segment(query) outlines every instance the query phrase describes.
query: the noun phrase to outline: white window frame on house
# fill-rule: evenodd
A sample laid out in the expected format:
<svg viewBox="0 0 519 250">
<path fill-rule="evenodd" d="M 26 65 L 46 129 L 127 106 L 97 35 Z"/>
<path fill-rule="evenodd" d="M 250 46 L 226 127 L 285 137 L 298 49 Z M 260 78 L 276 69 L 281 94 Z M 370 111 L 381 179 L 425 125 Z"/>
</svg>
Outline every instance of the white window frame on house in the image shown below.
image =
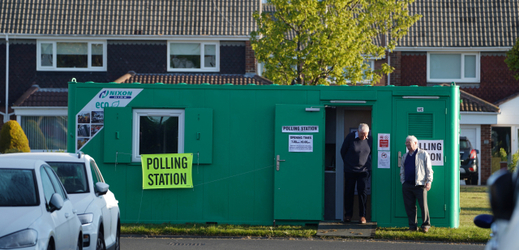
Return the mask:
<svg viewBox="0 0 519 250">
<path fill-rule="evenodd" d="M 68 117 L 68 107 L 14 107 L 17 122 L 23 127 L 22 117 L 26 116 L 27 117 Z M 59 148 L 37 149 L 31 148 L 31 152 L 57 151 L 61 151 L 62 150 L 66 151 L 66 144 L 64 148 Z M 67 137 L 67 131 L 66 130 L 64 136 L 65 141 Z M 23 131 L 27 134 L 31 131 Z"/>
<path fill-rule="evenodd" d="M 184 153 L 184 149 L 185 117 L 185 110 L 181 109 L 134 109 L 133 111 L 132 144 L 132 162 L 140 162 L 141 160 L 139 149 L 140 141 L 140 117 L 145 116 L 161 116 L 178 117 L 178 153 Z"/>
<path fill-rule="evenodd" d="M 371 71 L 375 70 L 375 59 L 373 58 L 370 58 L 366 59 L 368 62 L 369 68 L 366 70 L 371 70 Z M 371 83 L 373 79 L 374 78 L 369 78 L 371 79 L 365 79 L 362 81 L 358 83 L 362 84 L 371 84 Z M 349 80 L 346 82 L 351 83 Z"/>
<path fill-rule="evenodd" d="M 427 82 L 438 83 L 447 83 L 451 82 L 462 83 L 480 83 L 480 60 L 481 56 L 479 52 L 427 52 Z M 460 64 L 460 78 L 431 78 L 431 55 L 435 54 L 450 55 L 461 55 Z M 465 56 L 475 56 L 475 77 L 465 77 Z"/>
<path fill-rule="evenodd" d="M 365 60 L 369 66 L 367 70 L 375 70 L 375 60 L 377 60 L 373 57 L 369 57 L 365 59 Z M 369 79 L 365 79 L 357 83 L 357 84 L 361 84 L 366 85 L 371 84 L 371 83 L 373 79 L 371 78 Z M 346 82 L 349 84 L 351 84 L 351 81 L 348 79 L 346 79 Z M 330 82 L 334 83 L 336 82 L 332 79 L 331 78 Z"/>
<path fill-rule="evenodd" d="M 218 72 L 220 64 L 220 45 L 218 41 L 202 41 L 204 42 L 196 41 L 168 41 L 167 50 L 167 71 L 170 72 Z M 171 44 L 200 44 L 200 68 L 175 68 L 171 67 Z M 215 45 L 215 67 L 208 67 L 204 66 L 205 64 L 205 49 L 204 49 L 206 45 Z"/>
<path fill-rule="evenodd" d="M 107 44 L 106 40 L 91 41 L 73 40 L 37 40 L 37 71 L 107 71 Z M 57 45 L 59 43 L 82 43 L 87 44 L 87 67 L 82 68 L 72 67 L 57 67 L 57 58 L 58 54 Z M 52 44 L 52 62 L 50 66 L 42 65 L 42 44 Z M 92 59 L 93 53 L 92 45 L 102 45 L 102 66 L 92 66 Z"/>
</svg>

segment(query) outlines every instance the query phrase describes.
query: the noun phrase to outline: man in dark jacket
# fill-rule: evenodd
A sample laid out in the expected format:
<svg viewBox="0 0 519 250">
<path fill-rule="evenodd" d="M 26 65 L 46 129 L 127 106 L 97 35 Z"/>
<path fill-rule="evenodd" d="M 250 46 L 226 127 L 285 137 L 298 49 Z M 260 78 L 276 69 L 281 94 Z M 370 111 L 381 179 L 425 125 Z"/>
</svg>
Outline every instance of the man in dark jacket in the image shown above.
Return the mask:
<svg viewBox="0 0 519 250">
<path fill-rule="evenodd" d="M 353 209 L 355 186 L 357 186 L 358 197 L 359 201 L 359 211 L 360 223 L 366 223 L 366 217 L 367 187 L 371 171 L 371 154 L 372 138 L 369 134 L 369 127 L 366 123 L 361 123 L 358 128 L 358 131 L 349 133 L 344 140 L 341 150 L 341 155 L 344 162 L 344 187 L 344 222 L 350 222 L 353 214 Z"/>
</svg>

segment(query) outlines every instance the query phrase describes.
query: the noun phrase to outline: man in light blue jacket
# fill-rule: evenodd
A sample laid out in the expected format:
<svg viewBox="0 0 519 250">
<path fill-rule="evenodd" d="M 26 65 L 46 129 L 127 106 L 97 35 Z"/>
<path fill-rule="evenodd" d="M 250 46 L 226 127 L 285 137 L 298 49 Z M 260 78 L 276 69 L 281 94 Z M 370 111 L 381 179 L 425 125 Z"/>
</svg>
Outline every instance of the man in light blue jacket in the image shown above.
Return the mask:
<svg viewBox="0 0 519 250">
<path fill-rule="evenodd" d="M 431 189 L 431 185 L 433 180 L 433 172 L 429 154 L 424 150 L 418 148 L 418 141 L 415 136 L 409 135 L 406 139 L 406 146 L 408 151 L 402 158 L 400 169 L 400 179 L 402 186 L 403 198 L 409 224 L 409 230 L 413 231 L 417 231 L 417 212 L 416 203 L 417 199 L 422 212 L 422 223 L 421 227 L 424 233 L 427 233 L 431 225 L 427 201 L 427 192 Z"/>
</svg>

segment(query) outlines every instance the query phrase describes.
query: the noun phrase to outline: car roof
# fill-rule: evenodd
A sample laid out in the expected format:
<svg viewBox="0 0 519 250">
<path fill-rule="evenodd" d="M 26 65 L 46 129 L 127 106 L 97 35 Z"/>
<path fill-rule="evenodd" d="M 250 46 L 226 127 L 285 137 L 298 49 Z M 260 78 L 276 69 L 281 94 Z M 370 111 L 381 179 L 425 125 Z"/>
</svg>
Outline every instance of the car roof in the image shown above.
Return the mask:
<svg viewBox="0 0 519 250">
<path fill-rule="evenodd" d="M 57 152 L 31 152 L 29 153 L 18 153 L 8 154 L 9 157 L 20 159 L 20 158 L 27 159 L 39 159 L 44 161 L 59 162 L 85 162 L 89 156 L 82 154 L 65 153 Z M 0 155 L 0 160 L 8 155 Z"/>
<path fill-rule="evenodd" d="M 34 169 L 38 168 L 42 165 L 49 165 L 44 162 L 44 161 L 36 159 L 21 159 L 18 157 L 13 157 L 10 155 L 3 155 L 0 159 L 0 168 L 9 169 Z"/>
</svg>

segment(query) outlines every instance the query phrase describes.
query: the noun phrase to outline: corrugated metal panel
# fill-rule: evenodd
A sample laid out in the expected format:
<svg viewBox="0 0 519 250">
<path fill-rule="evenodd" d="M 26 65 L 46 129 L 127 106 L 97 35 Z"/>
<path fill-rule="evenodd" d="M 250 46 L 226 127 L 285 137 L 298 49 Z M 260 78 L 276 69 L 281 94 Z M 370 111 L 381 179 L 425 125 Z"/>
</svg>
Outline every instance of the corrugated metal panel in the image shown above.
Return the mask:
<svg viewBox="0 0 519 250">
<path fill-rule="evenodd" d="M 419 114 L 409 114 L 408 117 L 408 134 L 416 136 L 418 138 L 432 138 L 433 136 L 433 114 L 421 113 Z"/>
</svg>

